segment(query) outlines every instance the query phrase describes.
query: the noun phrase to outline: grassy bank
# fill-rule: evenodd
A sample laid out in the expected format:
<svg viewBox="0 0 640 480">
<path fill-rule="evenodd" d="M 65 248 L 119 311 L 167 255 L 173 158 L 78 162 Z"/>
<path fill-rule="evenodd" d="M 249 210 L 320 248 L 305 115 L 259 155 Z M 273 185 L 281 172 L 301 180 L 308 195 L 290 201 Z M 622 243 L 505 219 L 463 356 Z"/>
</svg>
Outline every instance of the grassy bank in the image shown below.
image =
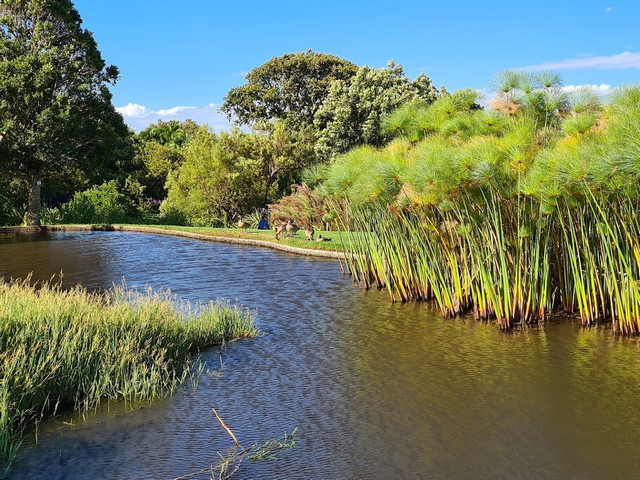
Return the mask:
<svg viewBox="0 0 640 480">
<path fill-rule="evenodd" d="M 0 455 L 8 465 L 15 457 L 21 433 L 26 426 L 56 412 L 61 406 L 82 409 L 94 408 L 103 399 L 154 399 L 168 394 L 187 377 L 193 368 L 191 355 L 206 347 L 234 339 L 256 334 L 252 314 L 224 303 L 210 303 L 193 312 L 189 308 L 178 310 L 169 297 L 150 293 L 142 294 L 119 288 L 104 294 L 91 293 L 80 287 L 67 291 L 47 285 L 35 289 L 26 282 L 0 282 Z"/>
<path fill-rule="evenodd" d="M 319 234 L 325 238 L 330 238 L 332 241 L 324 242 L 319 242 L 307 240 L 303 231 L 297 232 L 294 236 L 290 237 L 283 235 L 276 241 L 274 230 L 243 229 L 231 228 L 194 227 L 186 226 L 144 225 L 131 225 L 141 227 L 150 227 L 168 230 L 187 232 L 210 236 L 216 236 L 228 238 L 239 238 L 266 241 L 299 248 L 340 252 L 350 245 L 351 234 L 347 232 L 327 231 L 316 231 L 313 239 L 317 239 Z"/>
</svg>

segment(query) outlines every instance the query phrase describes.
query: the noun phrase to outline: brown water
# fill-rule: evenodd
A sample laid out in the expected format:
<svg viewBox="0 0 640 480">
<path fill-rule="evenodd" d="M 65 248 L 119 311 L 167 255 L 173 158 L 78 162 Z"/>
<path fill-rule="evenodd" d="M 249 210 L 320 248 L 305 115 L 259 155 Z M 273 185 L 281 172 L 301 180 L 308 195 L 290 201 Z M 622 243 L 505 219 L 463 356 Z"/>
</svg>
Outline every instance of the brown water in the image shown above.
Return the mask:
<svg viewBox="0 0 640 480">
<path fill-rule="evenodd" d="M 243 444 L 274 438 L 298 426 L 297 445 L 274 461 L 245 462 L 237 479 L 631 479 L 640 478 L 640 346 L 638 339 L 617 337 L 607 328 L 585 329 L 564 319 L 536 328 L 502 334 L 496 326 L 469 319 L 444 320 L 423 305 L 390 303 L 385 293 L 353 289 L 349 278 L 340 276 L 337 262 L 292 256 L 270 250 L 226 245 L 155 235 L 92 232 L 52 234 L 44 237 L 0 238 L 0 275 L 22 277 L 32 270 L 36 278 L 48 278 L 63 270 L 65 283 L 103 289 L 125 277 L 129 285 L 168 288 L 185 300 L 207 300 L 226 297 L 258 310 L 258 325 L 266 335 L 212 349 L 203 356 L 211 372 L 203 375 L 197 388 L 186 386 L 170 398 L 134 410 L 120 404 L 109 404 L 84 420 L 71 414 L 43 424 L 36 442 L 27 439 L 10 477 L 18 479 L 169 479 L 210 465 L 231 443 L 209 408 L 215 407 Z"/>
</svg>

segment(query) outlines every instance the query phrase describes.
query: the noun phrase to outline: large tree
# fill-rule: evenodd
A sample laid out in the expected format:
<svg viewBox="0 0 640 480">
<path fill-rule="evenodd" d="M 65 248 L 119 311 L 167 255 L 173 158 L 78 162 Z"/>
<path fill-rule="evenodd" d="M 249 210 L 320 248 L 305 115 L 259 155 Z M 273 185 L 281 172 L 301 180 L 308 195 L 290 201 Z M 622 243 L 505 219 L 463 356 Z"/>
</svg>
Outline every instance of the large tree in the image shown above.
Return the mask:
<svg viewBox="0 0 640 480">
<path fill-rule="evenodd" d="M 381 147 L 388 139 L 383 133 L 382 124 L 384 117 L 392 112 L 405 102 L 416 100 L 429 104 L 434 101 L 438 93 L 427 76 L 423 74 L 412 80 L 405 75 L 402 66 L 390 60 L 388 68 L 375 69 L 365 66 L 359 68 L 354 77 L 346 81 L 338 80 L 333 82 L 326 99 L 315 115 L 315 127 L 320 134 L 316 146 L 316 151 L 320 159 L 325 159 L 333 155 L 345 152 L 356 146 L 367 144 Z"/>
<path fill-rule="evenodd" d="M 136 140 L 143 143 L 150 142 L 155 142 L 164 146 L 177 147 L 181 147 L 196 135 L 200 125 L 190 119 L 183 121 L 172 120 L 168 121 L 158 120 L 158 122 L 150 125 L 136 136 Z"/>
<path fill-rule="evenodd" d="M 95 169 L 97 161 L 110 157 L 114 149 L 128 133 L 121 117 L 113 107 L 108 86 L 118 79 L 118 69 L 114 66 L 106 66 L 91 33 L 82 27 L 81 17 L 70 0 L 0 0 L 0 170 L 12 178 L 19 178 L 28 183 L 28 209 L 25 221 L 28 225 L 38 225 L 42 181 L 53 173 L 69 168 L 84 170 Z"/>
<path fill-rule="evenodd" d="M 199 126 L 192 120 L 187 120 L 183 122 L 173 120 L 166 122 L 161 120 L 156 123 L 152 124 L 135 136 L 135 161 L 137 169 L 131 176 L 130 181 L 137 181 L 142 188 L 144 195 L 150 199 L 159 200 L 166 198 L 165 183 L 170 172 L 178 168 L 184 161 L 184 155 L 183 150 L 185 146 L 198 132 Z"/>
<path fill-rule="evenodd" d="M 288 123 L 290 127 L 300 130 L 312 124 L 316 112 L 326 97 L 331 83 L 336 80 L 348 81 L 356 72 L 357 65 L 333 55 L 309 51 L 292 53 L 273 58 L 262 65 L 251 70 L 246 77 L 246 84 L 230 90 L 224 100 L 221 110 L 238 123 L 253 126 L 258 124 L 275 120 L 282 120 Z"/>
<path fill-rule="evenodd" d="M 179 213 L 187 219 L 188 223 L 195 225 L 224 225 L 236 216 L 248 214 L 271 203 L 289 189 L 296 171 L 309 165 L 312 154 L 310 143 L 299 138 L 299 133 L 286 128 L 282 121 L 271 124 L 272 129 L 268 134 L 258 133 L 247 133 L 235 128 L 229 132 L 213 133 L 203 126 L 183 150 L 185 160 L 180 167 L 170 173 L 167 182 L 168 195 L 161 207 L 163 214 Z"/>
</svg>

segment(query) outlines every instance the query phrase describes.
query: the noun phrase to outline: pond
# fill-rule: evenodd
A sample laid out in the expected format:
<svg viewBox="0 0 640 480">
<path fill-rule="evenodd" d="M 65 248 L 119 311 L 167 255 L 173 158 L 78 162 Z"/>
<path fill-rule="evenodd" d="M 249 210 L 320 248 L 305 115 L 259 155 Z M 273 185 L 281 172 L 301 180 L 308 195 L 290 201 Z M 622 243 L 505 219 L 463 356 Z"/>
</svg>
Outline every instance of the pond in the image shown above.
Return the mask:
<svg viewBox="0 0 640 480">
<path fill-rule="evenodd" d="M 129 286 L 169 289 L 184 301 L 205 301 L 223 297 L 257 310 L 258 325 L 264 335 L 209 350 L 203 356 L 209 371 L 201 376 L 197 389 L 187 385 L 167 399 L 135 407 L 106 402 L 98 411 L 83 417 L 70 413 L 42 424 L 37 436 L 26 439 L 10 477 L 17 479 L 171 479 L 210 465 L 232 444 L 210 409 L 215 407 L 243 445 L 275 438 L 298 427 L 296 448 L 281 453 L 278 459 L 244 463 L 237 479 L 592 479 L 637 478 L 640 467 L 640 415 L 640 344 L 637 339 L 615 336 L 608 327 L 585 329 L 576 321 L 564 319 L 504 334 L 495 325 L 476 322 L 473 318 L 444 319 L 424 304 L 391 304 L 385 292 L 359 290 L 342 274 L 336 261 L 299 257 L 271 250 L 136 233 L 88 232 L 0 238 L 0 276 L 48 279 L 62 271 L 65 286 L 80 283 L 91 289 L 107 288 L 125 278 Z"/>
</svg>

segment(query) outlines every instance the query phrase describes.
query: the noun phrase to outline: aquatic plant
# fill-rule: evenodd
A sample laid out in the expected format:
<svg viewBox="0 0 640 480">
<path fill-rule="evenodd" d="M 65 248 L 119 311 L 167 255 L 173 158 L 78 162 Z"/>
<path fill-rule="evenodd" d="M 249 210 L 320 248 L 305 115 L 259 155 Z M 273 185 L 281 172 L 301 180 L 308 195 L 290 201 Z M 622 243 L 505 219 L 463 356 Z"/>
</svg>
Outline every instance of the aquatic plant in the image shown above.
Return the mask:
<svg viewBox="0 0 640 480">
<path fill-rule="evenodd" d="M 246 460 L 250 461 L 263 460 L 276 460 L 279 452 L 294 448 L 296 444 L 295 436 L 297 432 L 297 427 L 290 433 L 285 432 L 282 437 L 261 442 L 256 442 L 250 447 L 246 447 L 242 446 L 232 430 L 228 427 L 215 408 L 212 408 L 213 413 L 221 425 L 231 438 L 234 444 L 226 453 L 216 452 L 219 459 L 216 463 L 202 469 L 182 475 L 172 480 L 184 480 L 204 473 L 213 474 L 210 478 L 220 480 L 228 480 L 236 473 L 240 470 L 242 463 Z"/>
<path fill-rule="evenodd" d="M 211 303 L 191 308 L 187 304 L 177 308 L 170 296 L 150 292 L 140 293 L 120 287 L 101 294 L 89 292 L 80 286 L 64 292 L 58 285 L 43 284 L 32 286 L 26 281 L 0 282 L 0 457 L 9 464 L 15 457 L 24 427 L 56 413 L 61 407 L 85 410 L 95 408 L 103 399 L 150 400 L 168 394 L 194 371 L 193 354 L 209 346 L 256 333 L 252 314 L 224 302 Z"/>
<path fill-rule="evenodd" d="M 480 112 L 442 97 L 426 108 L 412 103 L 389 118 L 387 125 L 412 144 L 402 158 L 389 159 L 389 150 L 358 149 L 357 162 L 365 173 L 354 176 L 335 193 L 348 200 L 349 210 L 343 226 L 354 234 L 347 265 L 356 282 L 365 287 L 386 288 L 394 301 L 434 300 L 445 317 L 474 312 L 479 319 L 496 319 L 504 330 L 518 323 L 543 322 L 554 309 L 578 314 L 585 325 L 611 319 L 614 330 L 628 334 L 640 332 L 640 187 L 640 87 L 627 87 L 614 92 L 611 104 L 602 107 L 593 91 L 579 90 L 570 95 L 561 89 L 559 76 L 548 73 L 537 75 L 506 72 L 495 83 L 503 106 L 494 111 Z M 397 168 L 398 183 L 384 195 L 373 195 L 377 173 Z M 349 154 L 327 169 L 325 185 L 334 185 L 339 171 L 355 171 Z M 426 117 L 439 120 L 417 135 L 417 121 Z M 501 108 L 511 101 L 517 108 Z"/>
</svg>

